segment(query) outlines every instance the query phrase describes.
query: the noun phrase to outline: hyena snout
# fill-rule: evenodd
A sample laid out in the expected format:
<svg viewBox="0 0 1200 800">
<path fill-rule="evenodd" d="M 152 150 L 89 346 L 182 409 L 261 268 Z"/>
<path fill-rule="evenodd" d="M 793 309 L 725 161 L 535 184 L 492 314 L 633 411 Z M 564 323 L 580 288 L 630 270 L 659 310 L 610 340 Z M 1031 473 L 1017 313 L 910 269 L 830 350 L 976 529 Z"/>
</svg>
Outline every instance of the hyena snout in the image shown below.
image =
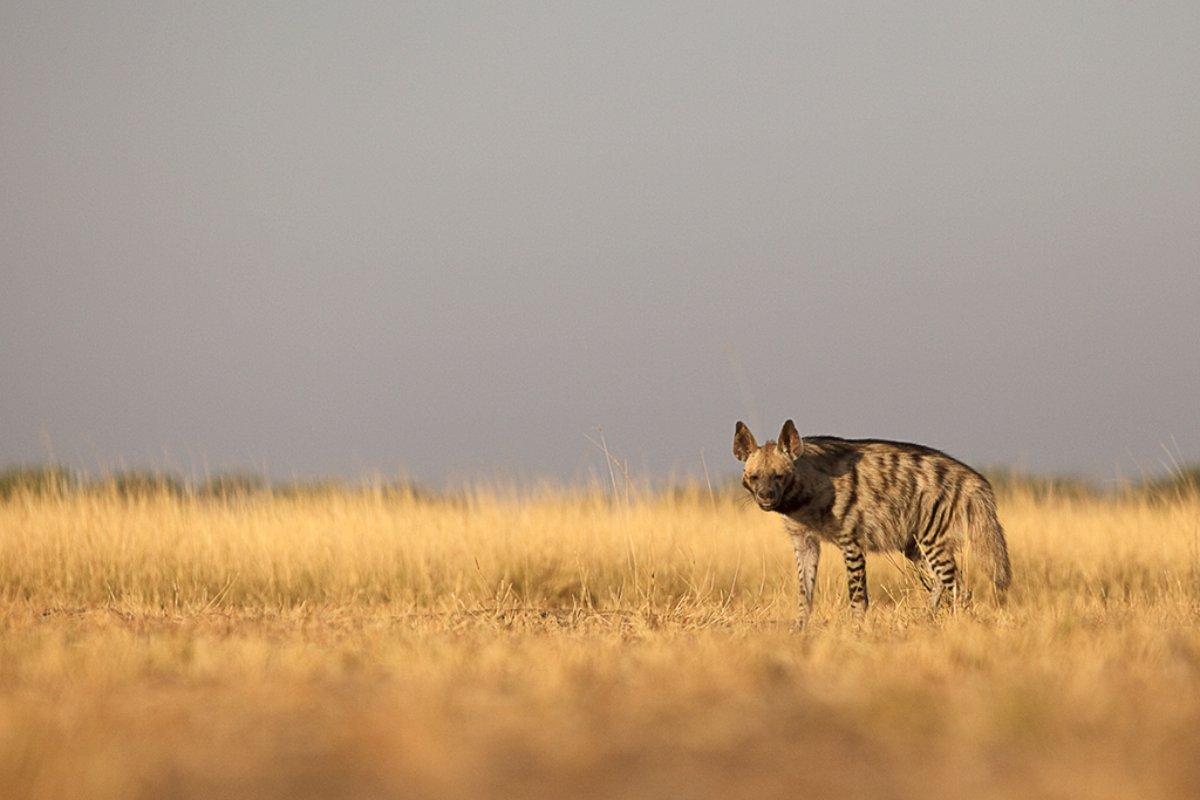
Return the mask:
<svg viewBox="0 0 1200 800">
<path fill-rule="evenodd" d="M 765 479 L 760 481 L 753 489 L 753 494 L 756 501 L 760 506 L 766 509 L 773 508 L 783 497 L 785 488 L 783 479 Z"/>
</svg>

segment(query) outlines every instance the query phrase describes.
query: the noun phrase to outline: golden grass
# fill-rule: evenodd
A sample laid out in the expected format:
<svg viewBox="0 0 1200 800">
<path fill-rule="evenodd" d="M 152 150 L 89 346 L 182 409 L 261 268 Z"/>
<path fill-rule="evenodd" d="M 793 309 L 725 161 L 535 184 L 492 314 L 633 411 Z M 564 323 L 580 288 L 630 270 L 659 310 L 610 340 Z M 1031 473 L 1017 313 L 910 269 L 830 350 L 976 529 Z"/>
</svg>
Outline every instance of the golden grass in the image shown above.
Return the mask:
<svg viewBox="0 0 1200 800">
<path fill-rule="evenodd" d="M 703 492 L 673 493 L 612 506 L 599 494 L 548 491 L 524 497 L 486 490 L 451 502 L 347 490 L 291 499 L 266 496 L 221 502 L 161 496 L 130 500 L 102 494 L 20 495 L 0 505 L 0 797 L 62 798 L 713 797 L 733 796 L 1182 798 L 1195 796 L 1200 777 L 1200 500 L 1058 499 L 1018 494 L 1001 497 L 1017 582 L 1002 608 L 983 595 L 968 609 L 930 618 L 922 591 L 890 558 L 871 558 L 872 608 L 862 627 L 849 618 L 840 556 L 825 551 L 814 618 L 804 634 L 790 633 L 796 598 L 789 548 L 777 518 Z"/>
</svg>

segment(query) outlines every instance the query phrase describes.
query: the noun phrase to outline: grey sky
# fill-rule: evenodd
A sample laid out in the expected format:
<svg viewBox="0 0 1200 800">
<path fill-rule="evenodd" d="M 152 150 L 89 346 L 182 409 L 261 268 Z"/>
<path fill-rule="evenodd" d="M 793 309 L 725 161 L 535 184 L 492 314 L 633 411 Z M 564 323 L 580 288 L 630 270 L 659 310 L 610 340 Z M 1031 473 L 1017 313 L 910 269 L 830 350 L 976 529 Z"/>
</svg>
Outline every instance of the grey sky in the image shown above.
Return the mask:
<svg viewBox="0 0 1200 800">
<path fill-rule="evenodd" d="M 264 465 L 277 476 L 406 470 L 419 477 L 494 475 L 497 470 L 568 478 L 600 463 L 584 436 L 603 424 L 608 441 L 640 470 L 697 472 L 702 449 L 713 471 L 730 471 L 733 421 L 743 416 L 763 439 L 792 415 L 803 432 L 922 440 L 973 462 L 1108 476 L 1159 467 L 1167 448 L 1200 459 L 1200 8 L 1195 4 L 667 4 L 31 3 L 6 0 L 0 17 L 0 464 L 56 457 L 83 466 L 137 464 L 193 469 Z"/>
</svg>

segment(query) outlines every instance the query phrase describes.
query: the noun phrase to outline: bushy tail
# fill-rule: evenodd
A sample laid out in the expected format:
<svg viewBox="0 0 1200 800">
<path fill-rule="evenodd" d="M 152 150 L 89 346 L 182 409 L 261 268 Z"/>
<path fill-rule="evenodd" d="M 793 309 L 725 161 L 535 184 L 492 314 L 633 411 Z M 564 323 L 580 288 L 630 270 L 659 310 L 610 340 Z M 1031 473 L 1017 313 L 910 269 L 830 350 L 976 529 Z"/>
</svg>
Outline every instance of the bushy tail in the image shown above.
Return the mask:
<svg viewBox="0 0 1200 800">
<path fill-rule="evenodd" d="M 970 494 L 965 504 L 965 519 L 966 537 L 973 552 L 978 553 L 997 590 L 1002 591 L 1008 588 L 1011 583 L 1012 573 L 1005 536 L 997 515 L 994 494 L 989 485 L 985 484 Z"/>
</svg>

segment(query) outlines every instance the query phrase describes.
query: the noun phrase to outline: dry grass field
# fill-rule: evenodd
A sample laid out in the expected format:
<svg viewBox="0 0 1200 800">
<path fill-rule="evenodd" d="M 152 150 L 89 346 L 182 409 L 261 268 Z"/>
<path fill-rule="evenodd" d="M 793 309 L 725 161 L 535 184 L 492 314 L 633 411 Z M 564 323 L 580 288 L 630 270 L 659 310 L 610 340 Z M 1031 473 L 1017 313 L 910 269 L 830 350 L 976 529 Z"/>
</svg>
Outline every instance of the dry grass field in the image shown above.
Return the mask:
<svg viewBox="0 0 1200 800">
<path fill-rule="evenodd" d="M 0 796 L 13 799 L 522 797 L 1191 798 L 1200 787 L 1200 499 L 1054 497 L 1006 489 L 1000 499 L 1017 577 L 1005 606 L 979 591 L 972 607 L 931 617 L 919 587 L 892 559 L 874 556 L 869 565 L 873 606 L 861 627 L 848 614 L 844 571 L 837 553 L 824 552 L 815 617 L 802 635 L 790 632 L 796 594 L 789 547 L 776 517 L 702 490 L 664 493 L 611 504 L 601 493 L 480 491 L 450 500 L 371 491 L 335 491 L 290 497 L 266 494 L 217 501 L 164 494 L 125 498 L 109 493 L 17 494 L 0 504 Z"/>
</svg>

